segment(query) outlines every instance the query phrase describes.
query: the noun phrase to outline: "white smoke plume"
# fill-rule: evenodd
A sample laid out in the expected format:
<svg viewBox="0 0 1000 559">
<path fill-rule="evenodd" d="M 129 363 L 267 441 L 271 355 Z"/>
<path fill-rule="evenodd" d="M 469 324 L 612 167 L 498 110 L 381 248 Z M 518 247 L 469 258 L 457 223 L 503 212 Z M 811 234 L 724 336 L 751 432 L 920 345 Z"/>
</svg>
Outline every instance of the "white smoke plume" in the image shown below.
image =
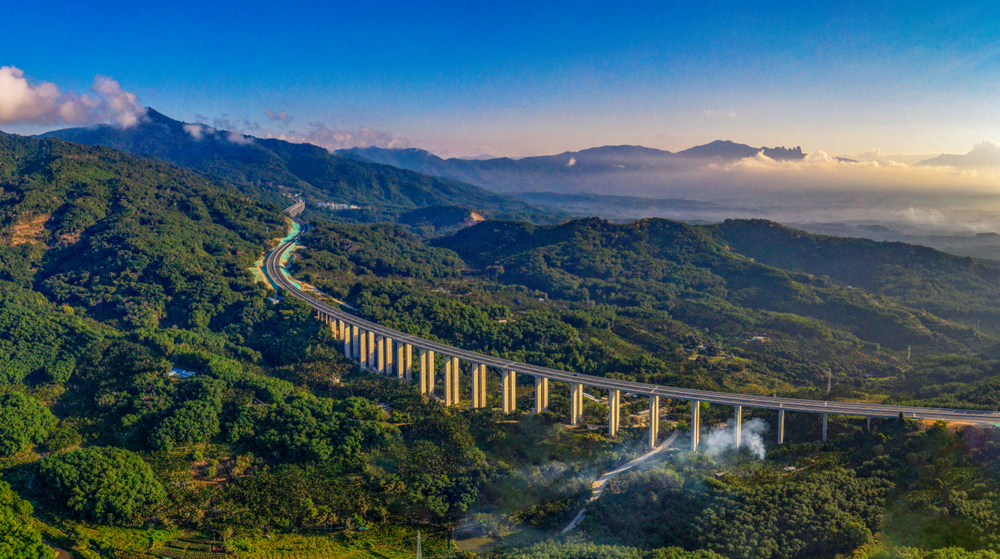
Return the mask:
<svg viewBox="0 0 1000 559">
<path fill-rule="evenodd" d="M 146 115 L 146 109 L 140 105 L 138 97 L 134 94 L 123 90 L 117 81 L 101 75 L 96 76 L 91 89 L 93 95 L 62 91 L 52 82 L 33 82 L 26 78 L 22 70 L 13 66 L 2 66 L 0 70 L 0 124 L 48 124 L 89 125 L 103 123 L 113 123 L 124 128 L 134 126 Z"/>
<path fill-rule="evenodd" d="M 725 426 L 718 427 L 702 438 L 699 449 L 703 452 L 713 457 L 717 457 L 736 448 L 734 421 L 730 419 Z M 742 441 L 741 446 L 746 448 L 754 455 L 761 459 L 765 459 L 765 448 L 762 434 L 769 430 L 768 424 L 760 418 L 755 418 L 743 423 L 741 437 Z"/>
</svg>

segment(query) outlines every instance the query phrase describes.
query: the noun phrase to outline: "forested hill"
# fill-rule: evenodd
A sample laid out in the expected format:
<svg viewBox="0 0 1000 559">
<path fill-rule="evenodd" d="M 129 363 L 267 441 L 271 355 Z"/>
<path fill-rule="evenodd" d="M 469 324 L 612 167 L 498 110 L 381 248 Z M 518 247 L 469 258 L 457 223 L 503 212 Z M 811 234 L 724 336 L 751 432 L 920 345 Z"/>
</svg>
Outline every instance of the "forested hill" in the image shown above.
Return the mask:
<svg viewBox="0 0 1000 559">
<path fill-rule="evenodd" d="M 135 154 L 152 155 L 182 166 L 214 174 L 232 181 L 274 187 L 282 186 L 305 195 L 308 202 L 318 201 L 408 209 L 437 205 L 460 205 L 482 210 L 496 210 L 510 212 L 536 212 L 529 204 L 491 193 L 481 188 L 453 180 L 433 177 L 389 166 L 343 158 L 315 145 L 294 143 L 275 139 L 259 139 L 174 120 L 150 109 L 144 122 L 130 128 L 103 125 L 94 127 L 57 130 L 41 135 L 89 145 L 100 145 Z"/>
<path fill-rule="evenodd" d="M 660 219 L 648 219 L 620 225 L 598 219 L 587 219 L 549 227 L 510 222 L 486 222 L 436 242 L 456 252 L 467 262 L 479 268 L 490 270 L 506 283 L 515 283 L 545 292 L 555 298 L 618 305 L 647 306 L 668 310 L 675 318 L 728 336 L 763 328 L 810 338 L 841 338 L 841 331 L 866 342 L 899 349 L 918 344 L 954 352 L 980 344 L 971 326 L 946 319 L 920 308 L 924 300 L 904 294 L 893 298 L 839 284 L 821 276 L 779 269 L 745 256 L 713 237 L 717 230 Z M 941 269 L 933 274 L 916 267 L 907 268 L 908 275 L 921 281 L 936 281 L 946 274 L 967 274 L 967 260 L 941 255 Z M 938 283 L 937 299 L 970 297 L 967 285 Z M 999 307 L 995 300 L 981 312 L 996 313 Z M 881 264 L 873 259 L 868 265 L 873 270 Z"/>
<path fill-rule="evenodd" d="M 195 329 L 227 324 L 231 318 L 260 303 L 260 290 L 246 271 L 271 240 L 281 236 L 286 226 L 279 204 L 283 198 L 272 193 L 247 192 L 238 186 L 160 162 L 126 154 L 106 148 L 81 146 L 56 139 L 35 139 L 0 133 L 0 280 L 43 292 L 51 301 L 84 309 L 88 315 L 128 328 L 180 326 Z"/>
<path fill-rule="evenodd" d="M 838 283 L 875 292 L 887 299 L 930 311 L 939 316 L 971 323 L 977 321 L 994 329 L 1000 328 L 1000 269 L 995 264 L 952 255 L 929 248 L 897 242 L 878 242 L 866 239 L 814 235 L 765 220 L 728 220 L 721 224 L 703 227 L 713 237 L 733 250 L 763 263 L 790 271 L 826 276 Z"/>
</svg>

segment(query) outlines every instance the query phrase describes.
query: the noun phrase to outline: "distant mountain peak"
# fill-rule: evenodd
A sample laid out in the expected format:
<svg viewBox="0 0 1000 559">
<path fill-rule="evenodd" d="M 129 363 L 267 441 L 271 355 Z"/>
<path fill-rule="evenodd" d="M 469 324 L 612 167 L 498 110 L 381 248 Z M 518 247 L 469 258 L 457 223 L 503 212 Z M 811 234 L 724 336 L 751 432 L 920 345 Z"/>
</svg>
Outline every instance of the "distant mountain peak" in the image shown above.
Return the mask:
<svg viewBox="0 0 1000 559">
<path fill-rule="evenodd" d="M 755 156 L 761 152 L 766 156 L 778 160 L 793 160 L 804 159 L 805 155 L 799 146 L 790 149 L 783 146 L 771 148 L 765 147 L 758 148 L 728 140 L 718 140 L 688 149 L 677 153 L 682 157 L 704 158 L 740 159 Z"/>
<path fill-rule="evenodd" d="M 987 140 L 973 145 L 972 150 L 965 154 L 944 154 L 918 162 L 916 166 L 950 166 L 959 169 L 969 169 L 987 167 L 1000 167 L 1000 143 L 993 140 Z"/>
</svg>

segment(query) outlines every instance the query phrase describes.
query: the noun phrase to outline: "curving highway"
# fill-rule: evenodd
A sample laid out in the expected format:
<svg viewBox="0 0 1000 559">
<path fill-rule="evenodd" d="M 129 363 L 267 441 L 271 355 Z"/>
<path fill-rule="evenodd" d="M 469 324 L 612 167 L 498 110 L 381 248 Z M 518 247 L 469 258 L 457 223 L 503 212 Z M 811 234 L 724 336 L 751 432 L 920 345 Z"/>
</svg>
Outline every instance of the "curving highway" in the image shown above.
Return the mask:
<svg viewBox="0 0 1000 559">
<path fill-rule="evenodd" d="M 714 404 L 737 406 L 737 417 L 741 417 L 741 407 L 823 414 L 825 439 L 826 414 L 834 414 L 865 417 L 896 417 L 902 412 L 906 418 L 985 423 L 1000 423 L 1000 413 L 985 411 L 810 400 L 706 391 L 641 383 L 580 374 L 522 363 L 450 346 L 408 334 L 370 322 L 320 301 L 297 287 L 281 269 L 280 262 L 296 243 L 297 237 L 280 244 L 268 254 L 265 261 L 267 273 L 275 284 L 293 296 L 304 301 L 328 322 L 339 321 L 338 324 L 391 341 L 479 365 L 545 379 L 613 391 L 651 396 L 651 407 L 656 397 Z M 651 444 L 655 443 L 657 418 L 651 422 Z M 783 425 L 784 413 L 780 413 L 779 441 L 783 440 Z M 698 413 L 693 413 L 693 426 L 699 423 Z M 301 201 L 291 208 L 301 211 Z M 699 437 L 694 436 L 695 445 Z"/>
</svg>

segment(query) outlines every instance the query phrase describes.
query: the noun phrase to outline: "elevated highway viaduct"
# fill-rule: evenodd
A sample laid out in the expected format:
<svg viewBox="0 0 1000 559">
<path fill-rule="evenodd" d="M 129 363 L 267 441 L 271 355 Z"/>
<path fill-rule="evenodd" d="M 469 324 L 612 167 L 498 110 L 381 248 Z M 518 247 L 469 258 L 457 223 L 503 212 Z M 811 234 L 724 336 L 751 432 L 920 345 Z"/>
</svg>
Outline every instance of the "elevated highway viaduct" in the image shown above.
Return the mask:
<svg viewBox="0 0 1000 559">
<path fill-rule="evenodd" d="M 691 402 L 691 449 L 697 451 L 700 442 L 701 426 L 701 403 L 734 406 L 735 445 L 742 443 L 742 417 L 744 408 L 776 410 L 778 414 L 777 437 L 779 444 L 784 442 L 785 412 L 819 413 L 823 420 L 822 439 L 826 441 L 828 418 L 830 414 L 863 417 L 895 417 L 902 413 L 905 418 L 983 423 L 1000 423 L 1000 413 L 985 411 L 810 400 L 715 392 L 641 383 L 593 376 L 517 362 L 428 340 L 376 324 L 324 303 L 299 288 L 282 269 L 281 263 L 298 240 L 294 238 L 279 245 L 266 256 L 266 272 L 277 286 L 305 302 L 316 311 L 319 318 L 330 325 L 335 336 L 342 341 L 345 356 L 358 361 L 359 369 L 419 382 L 420 392 L 434 397 L 436 361 L 443 360 L 444 384 L 443 405 L 452 406 L 459 404 L 460 379 L 466 370 L 471 374 L 473 407 L 480 408 L 487 406 L 487 370 L 491 368 L 500 371 L 503 413 L 514 412 L 516 405 L 516 383 L 519 375 L 532 377 L 534 385 L 534 412 L 539 413 L 548 409 L 549 382 L 562 382 L 569 385 L 570 401 L 569 425 L 580 425 L 583 414 L 583 387 L 590 387 L 608 391 L 609 420 L 608 431 L 611 437 L 620 429 L 620 411 L 623 393 L 646 396 L 649 401 L 649 447 L 655 447 L 659 434 L 659 407 L 661 398 Z M 289 208 L 301 212 L 300 202 Z"/>
</svg>

